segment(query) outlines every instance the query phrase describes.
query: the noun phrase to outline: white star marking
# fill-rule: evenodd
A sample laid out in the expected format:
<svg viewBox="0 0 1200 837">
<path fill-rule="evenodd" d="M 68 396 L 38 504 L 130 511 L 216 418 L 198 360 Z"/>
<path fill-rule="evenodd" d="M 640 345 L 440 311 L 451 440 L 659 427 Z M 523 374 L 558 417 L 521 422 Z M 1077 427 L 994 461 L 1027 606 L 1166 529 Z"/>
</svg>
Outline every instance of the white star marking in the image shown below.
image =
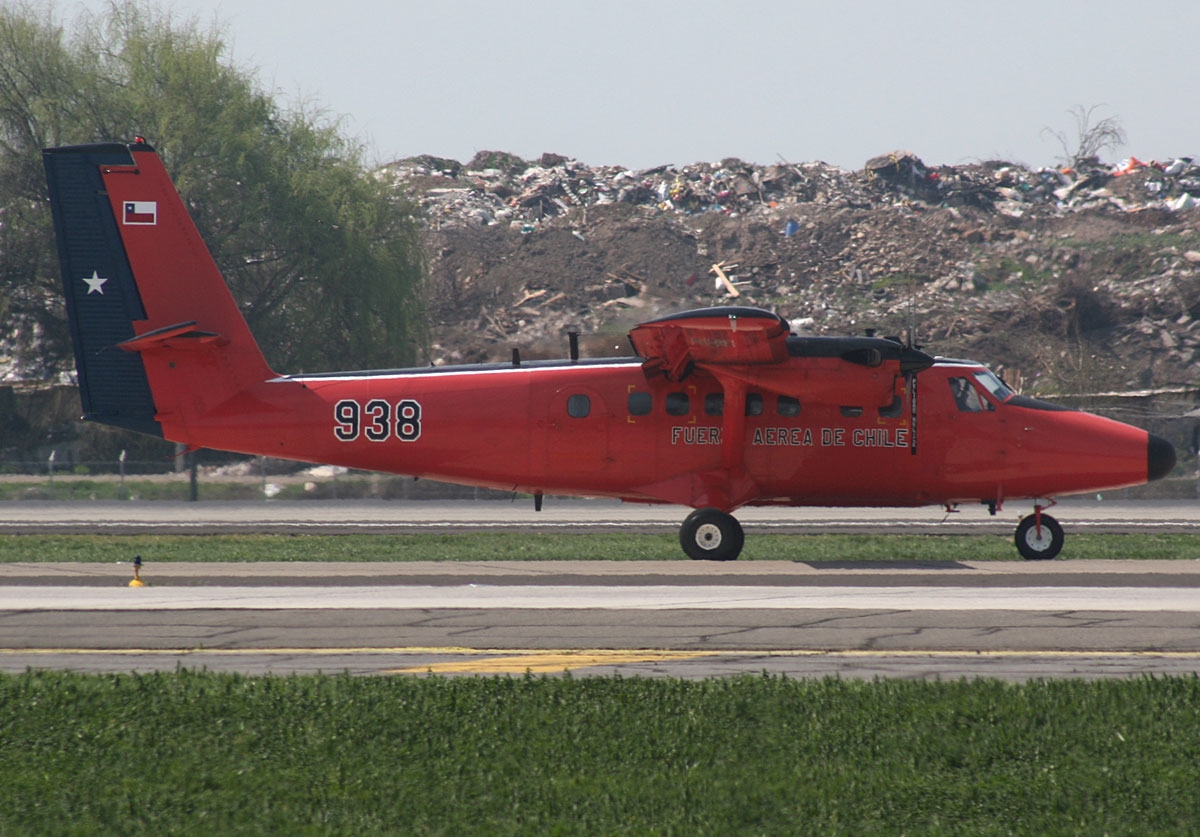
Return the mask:
<svg viewBox="0 0 1200 837">
<path fill-rule="evenodd" d="M 88 286 L 88 294 L 97 293 L 103 294 L 103 286 L 108 280 L 108 278 L 102 278 L 98 276 L 97 271 L 94 270 L 91 277 L 85 277 L 82 279 Z"/>
</svg>

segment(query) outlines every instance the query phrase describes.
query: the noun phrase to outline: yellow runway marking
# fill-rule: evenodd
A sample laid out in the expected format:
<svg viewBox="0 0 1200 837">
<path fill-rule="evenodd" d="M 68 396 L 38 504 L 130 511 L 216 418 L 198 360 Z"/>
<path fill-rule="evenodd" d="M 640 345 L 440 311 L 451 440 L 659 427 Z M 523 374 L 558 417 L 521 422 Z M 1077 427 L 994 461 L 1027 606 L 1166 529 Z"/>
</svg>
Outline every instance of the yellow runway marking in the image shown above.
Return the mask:
<svg viewBox="0 0 1200 837">
<path fill-rule="evenodd" d="M 701 658 L 714 655 L 706 652 L 653 652 L 621 651 L 559 652 L 529 652 L 521 655 L 479 658 L 438 663 L 389 670 L 383 673 L 394 674 L 441 673 L 554 673 L 585 667 Z"/>
</svg>

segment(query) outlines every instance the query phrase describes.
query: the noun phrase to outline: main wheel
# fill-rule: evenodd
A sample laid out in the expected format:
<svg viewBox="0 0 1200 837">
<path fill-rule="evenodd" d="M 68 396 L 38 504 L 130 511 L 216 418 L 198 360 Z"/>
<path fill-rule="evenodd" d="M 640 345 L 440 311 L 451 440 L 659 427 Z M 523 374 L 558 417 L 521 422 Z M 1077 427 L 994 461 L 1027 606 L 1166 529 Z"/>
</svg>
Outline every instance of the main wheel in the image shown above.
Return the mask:
<svg viewBox="0 0 1200 837">
<path fill-rule="evenodd" d="M 735 560 L 739 555 L 744 543 L 744 534 L 739 522 L 731 515 L 714 508 L 704 508 L 692 512 L 684 521 L 680 530 L 680 542 L 684 552 L 692 559 L 724 561 Z"/>
<path fill-rule="evenodd" d="M 1060 524 L 1051 516 L 1043 513 L 1040 518 L 1041 528 L 1039 537 L 1036 515 L 1028 515 L 1020 521 L 1015 534 L 1015 541 L 1018 551 L 1026 560 L 1043 560 L 1055 558 L 1062 549 L 1064 541 L 1064 533 Z"/>
</svg>

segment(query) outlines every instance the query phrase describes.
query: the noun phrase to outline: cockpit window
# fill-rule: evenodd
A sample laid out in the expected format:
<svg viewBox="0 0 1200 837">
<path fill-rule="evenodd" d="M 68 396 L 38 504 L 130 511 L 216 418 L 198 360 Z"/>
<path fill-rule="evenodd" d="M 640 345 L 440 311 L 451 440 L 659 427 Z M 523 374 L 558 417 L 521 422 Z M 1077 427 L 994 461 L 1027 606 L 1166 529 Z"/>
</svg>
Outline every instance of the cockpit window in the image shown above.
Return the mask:
<svg viewBox="0 0 1200 837">
<path fill-rule="evenodd" d="M 969 379 L 965 377 L 951 377 L 949 382 L 958 410 L 962 412 L 982 412 L 993 408 L 989 402 L 985 400 L 978 390 L 974 387 Z"/>
<path fill-rule="evenodd" d="M 1001 403 L 1014 394 L 1012 390 L 1008 387 L 992 372 L 986 370 L 974 373 L 975 379 Z"/>
</svg>

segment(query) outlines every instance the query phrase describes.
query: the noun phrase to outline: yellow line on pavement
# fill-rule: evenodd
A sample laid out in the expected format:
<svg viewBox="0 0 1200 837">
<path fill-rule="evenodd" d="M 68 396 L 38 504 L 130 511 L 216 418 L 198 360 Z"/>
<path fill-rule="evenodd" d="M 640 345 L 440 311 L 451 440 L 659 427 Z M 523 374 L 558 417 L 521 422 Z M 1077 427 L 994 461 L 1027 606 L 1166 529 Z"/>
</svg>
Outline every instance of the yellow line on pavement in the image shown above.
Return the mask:
<svg viewBox="0 0 1200 837">
<path fill-rule="evenodd" d="M 395 674 L 432 673 L 549 673 L 594 666 L 671 661 L 700 658 L 713 655 L 706 652 L 648 652 L 626 651 L 594 651 L 590 652 L 534 652 L 513 656 L 490 657 L 459 660 L 388 670 L 382 673 Z"/>
</svg>

